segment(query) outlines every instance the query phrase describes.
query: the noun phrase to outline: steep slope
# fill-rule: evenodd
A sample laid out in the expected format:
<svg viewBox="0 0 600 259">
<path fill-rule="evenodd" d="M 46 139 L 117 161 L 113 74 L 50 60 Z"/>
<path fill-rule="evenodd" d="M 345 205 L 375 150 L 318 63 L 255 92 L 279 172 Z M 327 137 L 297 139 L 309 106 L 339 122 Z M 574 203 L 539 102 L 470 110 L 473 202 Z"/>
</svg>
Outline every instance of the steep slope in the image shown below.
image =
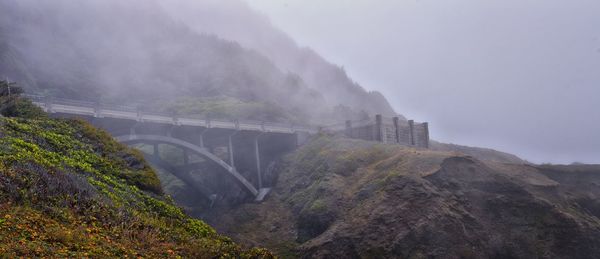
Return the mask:
<svg viewBox="0 0 600 259">
<path fill-rule="evenodd" d="M 585 258 L 600 254 L 600 218 L 598 213 L 600 192 L 600 165 L 579 168 L 539 167 L 480 161 L 471 157 L 444 152 L 412 149 L 322 136 L 288 157 L 280 165 L 279 182 L 269 199 L 264 204 L 248 204 L 238 208 L 224 208 L 213 213 L 215 217 L 209 219 L 216 227 L 240 241 L 250 244 L 262 244 L 288 257 L 321 258 Z"/>
<path fill-rule="evenodd" d="M 207 0 L 201 1 L 171 0 L 160 2 L 175 18 L 187 24 L 197 32 L 212 33 L 224 38 L 236 41 L 248 48 L 253 49 L 265 55 L 277 65 L 282 71 L 291 71 L 303 78 L 308 86 L 318 90 L 327 100 L 331 105 L 344 105 L 358 112 L 364 110 L 371 114 L 380 113 L 390 117 L 396 114 L 384 97 L 379 92 L 368 92 L 349 77 L 341 67 L 330 63 L 313 50 L 299 47 L 291 37 L 269 22 L 267 17 L 258 13 L 241 0 Z"/>
<path fill-rule="evenodd" d="M 223 114 L 205 114 L 196 104 L 200 103 L 221 102 L 228 108 L 233 103 L 249 104 L 259 110 L 249 116 L 233 110 L 227 117 L 240 116 L 245 119 L 266 119 L 291 122 L 324 121 L 339 119 L 333 108 L 341 104 L 352 106 L 355 114 L 365 111 L 372 112 L 393 113 L 388 106 L 381 109 L 374 106 L 383 106 L 387 103 L 381 95 L 367 93 L 360 87 L 352 83 L 342 71 L 328 64 L 311 62 L 304 64 L 314 73 L 319 73 L 320 80 L 313 82 L 302 70 L 280 67 L 269 58 L 271 53 L 265 49 L 246 49 L 232 39 L 224 40 L 218 37 L 220 31 L 199 31 L 175 19 L 157 3 L 171 5 L 170 1 L 140 0 L 124 1 L 110 0 L 74 1 L 66 0 L 49 1 L 31 0 L 0 0 L 0 29 L 4 34 L 0 48 L 0 76 L 22 83 L 31 91 L 40 92 L 56 97 L 66 97 L 96 101 L 138 104 L 149 108 L 189 115 L 193 112 L 212 117 Z M 261 117 L 262 111 L 268 111 L 275 115 Z M 189 106 L 174 105 L 183 103 Z"/>
<path fill-rule="evenodd" d="M 432 150 L 450 152 L 456 152 L 470 156 L 474 157 L 480 160 L 487 161 L 502 163 L 527 164 L 528 162 L 520 158 L 515 155 L 491 149 L 485 148 L 474 147 L 443 143 L 435 141 L 430 141 L 430 147 Z"/>
<path fill-rule="evenodd" d="M 14 47 L 9 40 L 10 38 L 8 33 L 0 26 L 0 73 L 4 77 L 0 79 L 3 80 L 10 75 L 14 78 L 18 78 L 22 83 L 29 85 L 33 85 L 34 83 L 33 76 L 29 74 L 29 72 L 25 64 L 23 64 L 24 59 L 18 52 Z"/>
<path fill-rule="evenodd" d="M 292 117 L 296 115 L 306 120 L 329 109 L 320 93 L 309 89 L 299 77 L 281 72 L 272 62 L 257 52 L 244 49 L 237 43 L 223 40 L 211 35 L 195 33 L 186 26 L 175 22 L 153 1 L 87 1 L 77 2 L 62 0 L 52 2 L 33 0 L 18 1 L 2 0 L 0 4 L 0 26 L 8 37 L 2 39 L 12 48 L 4 50 L 1 56 L 11 56 L 2 60 L 0 75 L 9 77 L 13 81 L 21 82 L 32 91 L 43 91 L 53 96 L 84 99 L 134 103 L 178 103 L 181 98 L 200 100 L 204 98 L 232 98 L 238 102 L 262 103 L 283 111 Z M 304 105 L 308 99 L 312 102 L 310 106 Z M 15 61 L 24 66 L 14 66 Z"/>
<path fill-rule="evenodd" d="M 30 111 L 22 115 L 36 115 L 35 118 L 0 118 L 0 254 L 6 257 L 78 257 L 112 258 L 121 257 L 179 258 L 183 257 L 196 258 L 236 257 L 241 258 L 271 258 L 270 253 L 262 249 L 244 250 L 227 238 L 216 234 L 214 230 L 203 222 L 187 216 L 167 198 L 163 196 L 158 178 L 139 153 L 117 143 L 106 133 L 96 129 L 83 121 L 48 119 L 39 112 L 32 112 L 34 107 L 23 100 L 18 107 Z"/>
</svg>

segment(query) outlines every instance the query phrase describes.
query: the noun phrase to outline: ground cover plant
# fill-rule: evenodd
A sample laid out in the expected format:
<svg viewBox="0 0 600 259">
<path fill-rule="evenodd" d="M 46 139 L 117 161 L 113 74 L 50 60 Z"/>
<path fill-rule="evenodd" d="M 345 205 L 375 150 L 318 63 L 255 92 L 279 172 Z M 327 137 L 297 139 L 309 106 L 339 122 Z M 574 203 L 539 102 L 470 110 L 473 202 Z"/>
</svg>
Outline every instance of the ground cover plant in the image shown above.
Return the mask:
<svg viewBox="0 0 600 259">
<path fill-rule="evenodd" d="M 11 257 L 105 257 L 240 258 L 269 258 L 273 256 L 266 250 L 257 248 L 243 249 L 228 238 L 220 235 L 201 220 L 190 218 L 167 197 L 163 195 L 158 177 L 139 152 L 117 143 L 106 133 L 81 120 L 50 119 L 27 100 L 16 97 L 9 97 L 16 99 L 6 104 L 11 106 L 4 110 L 20 117 L 0 117 L 0 255 Z"/>
</svg>

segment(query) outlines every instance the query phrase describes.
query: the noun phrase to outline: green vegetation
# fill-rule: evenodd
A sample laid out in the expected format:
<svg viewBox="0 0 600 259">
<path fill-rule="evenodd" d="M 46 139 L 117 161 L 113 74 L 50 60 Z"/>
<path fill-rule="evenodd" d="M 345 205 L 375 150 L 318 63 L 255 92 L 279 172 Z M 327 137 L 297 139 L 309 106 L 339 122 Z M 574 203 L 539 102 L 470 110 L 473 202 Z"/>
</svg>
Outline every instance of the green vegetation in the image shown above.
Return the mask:
<svg viewBox="0 0 600 259">
<path fill-rule="evenodd" d="M 382 114 L 389 116 L 396 114 L 381 93 L 365 90 L 348 76 L 342 67 L 331 64 L 309 48 L 299 48 L 290 40 L 273 40 L 287 38 L 280 30 L 265 29 L 273 27 L 241 3 L 226 5 L 238 11 L 225 10 L 203 1 L 190 1 L 192 10 L 203 4 L 201 24 L 176 14 L 154 2 L 145 3 L 143 12 L 135 3 L 113 0 L 104 0 L 101 7 L 88 1 L 79 1 L 76 10 L 50 2 L 27 4 L 0 1 L 0 9 L 5 11 L 0 22 L 0 70 L 2 74 L 18 80 L 29 89 L 46 96 L 84 100 L 123 103 L 146 103 L 156 109 L 159 102 L 167 102 L 187 115 L 213 113 L 215 118 L 230 114 L 232 119 L 250 119 L 297 123 L 299 119 L 327 123 L 364 118 L 369 114 Z M 249 29 L 238 31 L 246 36 L 236 39 L 226 35 L 220 35 L 219 26 L 208 25 L 221 20 L 234 21 L 235 26 Z M 46 58 L 30 54 L 39 50 L 53 58 Z M 245 24 L 242 13 L 252 21 Z M 110 19 L 96 19 L 96 17 L 110 17 Z M 148 34 L 157 36 L 148 40 Z M 217 29 L 210 33 L 204 29 Z M 137 15 L 114 15 L 116 13 Z M 87 33 L 76 33 L 82 30 Z"/>
<path fill-rule="evenodd" d="M 261 121 L 278 122 L 305 123 L 306 115 L 299 111 L 291 112 L 284 109 L 275 103 L 258 101 L 243 101 L 239 99 L 230 97 L 214 97 L 210 98 L 186 98 L 173 102 L 159 105 L 164 107 L 160 112 L 169 112 L 177 115 L 194 116 L 201 118 L 236 119 L 256 120 Z"/>
<path fill-rule="evenodd" d="M 27 114 L 26 118 L 0 118 L 0 254 L 10 257 L 133 257 L 252 258 L 268 258 L 272 256 L 267 250 L 261 249 L 244 250 L 228 238 L 219 235 L 202 221 L 190 218 L 167 197 L 163 196 L 159 180 L 155 173 L 146 163 L 140 153 L 117 143 L 106 133 L 80 120 L 49 119 L 29 102 L 18 98 L 16 104 L 24 106 L 26 113 L 21 113 L 17 105 L 9 108 L 19 112 L 10 114 Z"/>
<path fill-rule="evenodd" d="M 599 188 L 600 184 L 599 165 L 537 166 L 480 161 L 469 156 L 452 152 L 443 152 L 336 137 L 322 134 L 283 158 L 275 169 L 278 174 L 278 181 L 268 199 L 259 204 L 246 204 L 233 208 L 222 208 L 207 219 L 234 237 L 250 244 L 259 243 L 287 258 L 435 258 L 439 257 L 462 258 L 537 258 L 541 257 L 562 258 L 587 258 L 591 254 L 599 254 L 600 218 Z M 497 241 L 489 242 L 490 232 Z"/>
<path fill-rule="evenodd" d="M 46 117 L 46 114 L 40 109 L 31 103 L 29 99 L 20 98 L 19 95 L 24 92 L 22 88 L 16 85 L 16 83 L 12 83 L 5 81 L 0 81 L 0 113 L 4 116 L 14 117 L 29 118 L 41 118 Z"/>
<path fill-rule="evenodd" d="M 345 138 L 322 133 L 298 149 L 282 158 L 275 169 L 278 176 L 278 182 L 266 201 L 259 204 L 246 204 L 234 209 L 226 208 L 206 218 L 212 223 L 231 234 L 238 240 L 246 241 L 250 244 L 258 242 L 286 258 L 303 258 L 307 251 L 307 247 L 320 246 L 321 242 L 337 246 L 331 250 L 342 249 L 355 249 L 342 246 L 343 244 L 360 240 L 366 235 L 378 235 L 380 230 L 375 228 L 368 228 L 371 213 L 395 212 L 395 208 L 376 210 L 376 206 L 390 199 L 394 201 L 405 201 L 390 194 L 403 190 L 404 183 L 439 170 L 439 166 L 450 154 L 399 146 Z M 356 248 L 370 251 L 360 255 L 366 258 L 380 258 L 386 256 L 372 243 Z M 329 248 L 321 248 L 306 257 L 329 258 L 326 253 L 319 254 Z M 352 233 L 357 228 L 365 231 L 350 238 L 345 237 L 344 233 Z M 345 258 L 359 256 L 351 252 L 336 257 Z M 373 224 L 378 226 L 387 224 L 388 220 Z M 370 237 L 371 242 L 377 238 Z"/>
<path fill-rule="evenodd" d="M 311 239 L 323 233 L 341 214 L 339 200 L 341 196 L 341 192 L 352 185 L 343 178 L 351 177 L 361 169 L 360 174 L 367 175 L 376 173 L 381 174 L 389 172 L 370 169 L 380 162 L 392 156 L 398 147 L 387 145 L 367 143 L 361 141 L 345 140 L 341 141 L 331 136 L 323 135 L 284 159 L 286 171 L 279 177 L 284 182 L 299 182 L 303 185 L 295 184 L 289 192 L 285 192 L 281 198 L 289 205 L 294 213 L 298 215 L 296 226 L 298 233 L 296 241 L 301 243 Z"/>
<path fill-rule="evenodd" d="M 361 141 L 345 140 L 343 141 L 324 135 L 310 142 L 310 143 L 286 158 L 287 168 L 291 172 L 284 172 L 284 175 L 289 175 L 293 177 L 297 177 L 301 176 L 305 179 L 306 187 L 289 194 L 287 201 L 296 211 L 303 211 L 314 212 L 313 207 L 317 208 L 323 206 L 325 202 L 318 197 L 331 197 L 330 194 L 337 191 L 331 185 L 336 183 L 338 177 L 349 177 L 359 170 L 370 167 L 374 167 L 394 154 L 395 146 L 378 144 L 370 144 L 364 145 L 365 142 Z M 392 173 L 396 170 L 376 170 L 382 173 Z"/>
</svg>

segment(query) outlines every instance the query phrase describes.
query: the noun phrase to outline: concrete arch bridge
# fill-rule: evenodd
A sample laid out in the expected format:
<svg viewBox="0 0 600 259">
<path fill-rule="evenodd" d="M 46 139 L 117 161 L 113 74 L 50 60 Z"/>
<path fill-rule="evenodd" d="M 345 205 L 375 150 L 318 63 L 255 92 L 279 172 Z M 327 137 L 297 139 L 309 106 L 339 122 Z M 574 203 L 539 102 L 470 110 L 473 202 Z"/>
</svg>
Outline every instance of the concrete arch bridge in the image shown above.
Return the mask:
<svg viewBox="0 0 600 259">
<path fill-rule="evenodd" d="M 82 118 L 111 133 L 120 142 L 140 148 L 141 144 L 149 161 L 166 168 L 182 181 L 190 185 L 211 200 L 217 191 L 226 191 L 217 184 L 211 187 L 195 181 L 197 169 L 205 167 L 199 160 L 206 162 L 211 166 L 211 171 L 218 171 L 221 175 L 234 182 L 244 192 L 246 197 L 250 197 L 257 201 L 262 201 L 273 183 L 265 178 L 265 165 L 282 154 L 291 151 L 308 140 L 309 136 L 320 131 L 344 134 L 346 137 L 429 149 L 429 130 L 428 123 L 417 123 L 411 120 L 405 121 L 398 118 L 387 118 L 377 115 L 374 121 L 369 120 L 352 122 L 348 121 L 342 124 L 325 127 L 315 127 L 255 121 L 202 119 L 190 117 L 178 117 L 167 114 L 150 113 L 142 111 L 133 106 L 111 105 L 31 95 L 25 95 L 35 104 L 56 117 L 75 117 Z M 160 147 L 165 145 L 178 150 L 175 164 L 162 156 Z"/>
<path fill-rule="evenodd" d="M 209 199 L 215 195 L 208 187 L 193 182 L 194 170 L 204 166 L 197 161 L 208 162 L 211 168 L 215 169 L 232 181 L 245 192 L 246 196 L 260 202 L 270 190 L 270 182 L 263 180 L 265 165 L 283 153 L 291 151 L 308 139 L 311 134 L 317 133 L 319 129 L 286 124 L 251 121 L 222 120 L 176 117 L 165 114 L 145 113 L 133 107 L 114 105 L 110 106 L 71 100 L 49 99 L 37 96 L 27 96 L 37 105 L 56 117 L 73 117 L 82 118 L 112 134 L 120 142 L 130 145 L 143 144 L 145 153 L 149 161 L 157 163 L 172 170 L 175 176 L 184 182 L 189 183 Z M 168 162 L 161 154 L 161 147 L 166 145 L 177 151 L 179 163 L 175 164 Z"/>
</svg>

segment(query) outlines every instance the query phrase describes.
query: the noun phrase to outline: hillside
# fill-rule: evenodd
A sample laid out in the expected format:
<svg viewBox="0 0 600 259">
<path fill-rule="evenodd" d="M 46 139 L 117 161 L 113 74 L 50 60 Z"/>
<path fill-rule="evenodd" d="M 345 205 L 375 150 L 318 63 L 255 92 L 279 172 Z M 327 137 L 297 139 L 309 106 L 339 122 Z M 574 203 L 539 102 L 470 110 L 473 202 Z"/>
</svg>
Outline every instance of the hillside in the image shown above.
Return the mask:
<svg viewBox="0 0 600 259">
<path fill-rule="evenodd" d="M 261 249 L 244 250 L 226 237 L 219 235 L 209 226 L 199 220 L 190 218 L 168 198 L 162 194 L 160 183 L 155 173 L 144 160 L 141 154 L 116 142 L 106 133 L 82 121 L 50 119 L 25 100 L 18 100 L 14 108 L 9 109 L 14 114 L 20 114 L 20 118 L 0 118 L 0 254 L 4 257 L 43 257 L 110 258 L 137 257 L 160 258 L 215 258 L 219 256 L 245 258 L 271 258 L 270 252 Z"/>
<path fill-rule="evenodd" d="M 342 104 L 358 111 L 364 110 L 372 114 L 379 113 L 389 116 L 396 115 L 384 96 L 375 91 L 368 92 L 360 85 L 352 80 L 340 66 L 332 64 L 308 47 L 300 47 L 291 37 L 271 23 L 267 17 L 255 11 L 242 0 L 208 0 L 200 1 L 172 0 L 159 2 L 176 20 L 181 21 L 197 32 L 215 34 L 222 38 L 239 42 L 242 46 L 259 52 L 269 58 L 283 71 L 291 71 L 301 77 L 307 85 L 321 93 L 328 102 L 334 105 Z"/>
<path fill-rule="evenodd" d="M 220 208 L 207 217 L 208 221 L 221 231 L 246 244 L 262 244 L 287 257 L 320 258 L 573 258 L 589 258 L 589 254 L 600 254 L 600 202 L 600 166 L 535 166 L 481 161 L 469 156 L 446 152 L 414 149 L 325 136 L 321 136 L 284 159 L 279 165 L 279 181 L 268 200 L 261 204 L 248 204 L 235 208 Z"/>
<path fill-rule="evenodd" d="M 523 164 L 527 164 L 528 162 L 520 158 L 515 155 L 491 149 L 487 148 L 483 148 L 466 146 L 460 145 L 443 143 L 435 141 L 430 141 L 430 148 L 435 151 L 456 152 L 474 157 L 480 160 L 494 162 L 502 163 Z"/>
<path fill-rule="evenodd" d="M 220 31 L 199 30 L 198 23 L 189 23 L 165 10 L 160 4 L 172 5 L 171 1 L 133 1 L 99 0 L 74 2 L 67 0 L 49 1 L 29 0 L 1 0 L 0 8 L 0 76 L 19 82 L 33 92 L 40 92 L 53 97 L 64 97 L 95 101 L 126 103 L 156 110 L 188 115 L 199 113 L 205 116 L 240 116 L 246 119 L 271 119 L 290 122 L 322 122 L 340 119 L 334 107 L 350 109 L 355 117 L 364 112 L 394 114 L 384 97 L 376 93 L 368 93 L 361 87 L 353 83 L 341 69 L 327 63 L 315 54 L 301 55 L 308 60 L 321 60 L 304 64 L 305 69 L 280 66 L 274 58 L 274 49 L 256 48 L 239 43 L 237 38 L 221 38 Z M 241 115 L 237 106 L 231 106 L 230 102 L 252 106 L 255 112 Z M 206 115 L 203 106 L 216 100 L 220 111 Z M 224 13 L 214 12 L 207 19 L 218 21 L 217 16 Z M 263 111 L 272 115 L 262 117 Z M 268 41 L 273 38 L 265 36 L 263 40 Z M 182 101 L 189 105 L 181 108 Z"/>
</svg>

